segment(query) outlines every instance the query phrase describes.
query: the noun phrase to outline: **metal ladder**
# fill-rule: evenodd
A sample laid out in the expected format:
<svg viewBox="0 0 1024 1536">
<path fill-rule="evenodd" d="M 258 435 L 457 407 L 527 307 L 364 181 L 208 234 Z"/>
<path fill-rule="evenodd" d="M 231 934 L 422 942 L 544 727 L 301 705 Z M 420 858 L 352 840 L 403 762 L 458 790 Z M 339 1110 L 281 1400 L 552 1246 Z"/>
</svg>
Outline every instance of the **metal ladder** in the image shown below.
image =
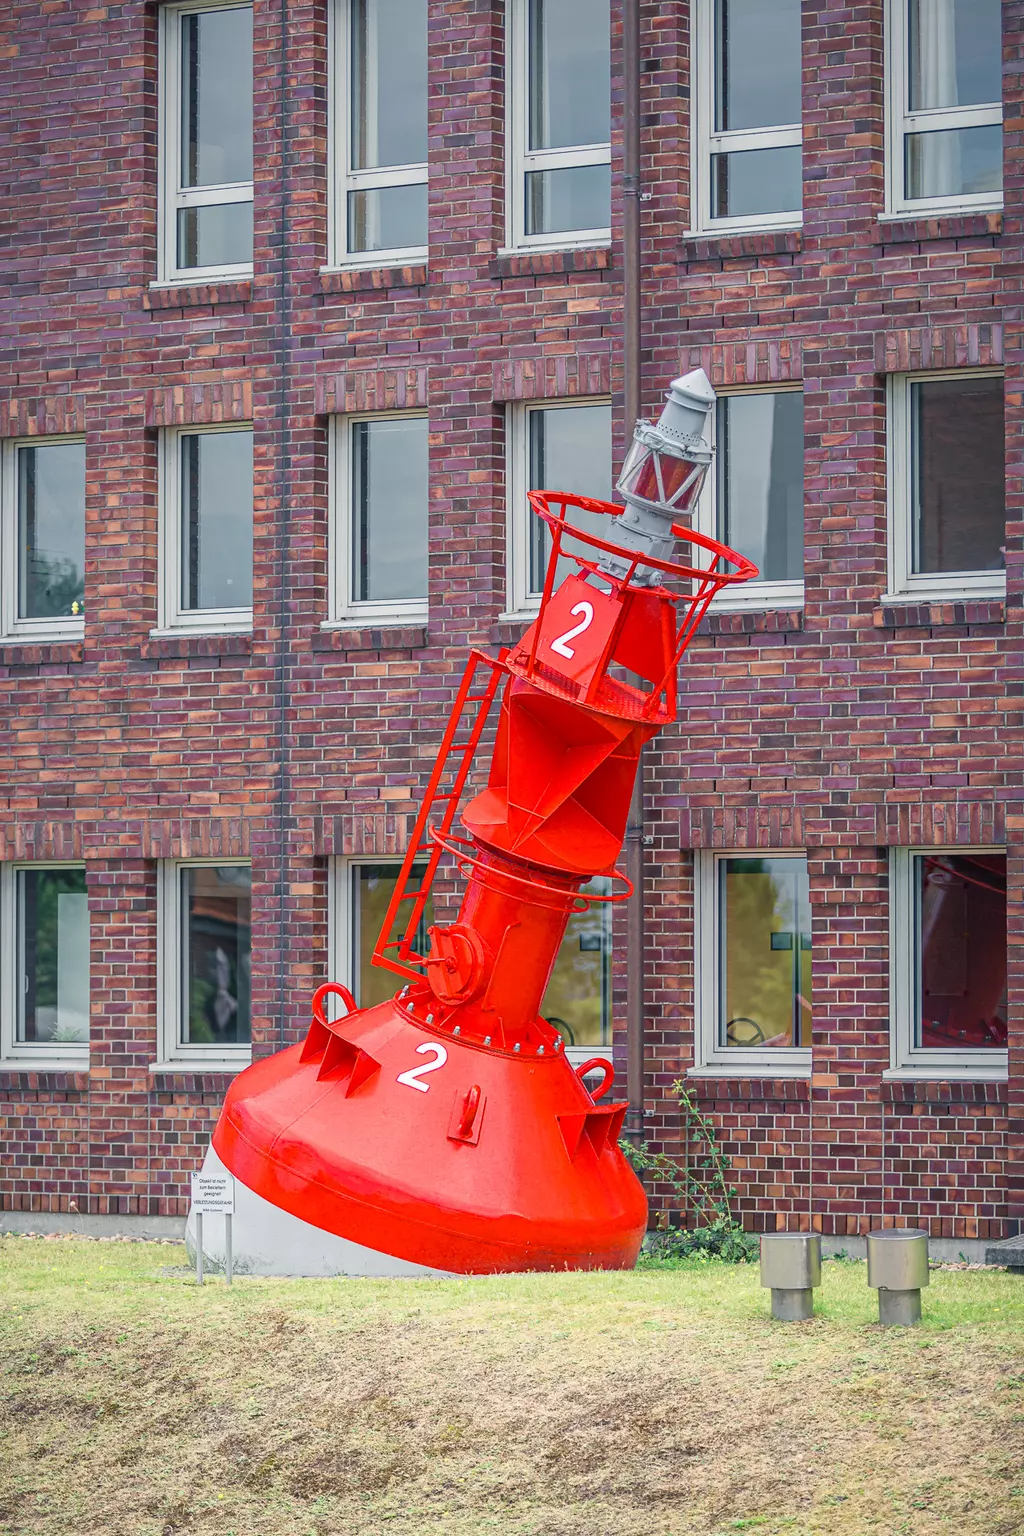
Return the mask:
<svg viewBox="0 0 1024 1536">
<path fill-rule="evenodd" d="M 416 953 L 414 943 L 444 848 L 430 834 L 431 827 L 447 839 L 460 802 L 471 765 L 501 680 L 507 673 L 504 648 L 496 659 L 474 648 L 470 656 L 384 920 L 372 956 L 372 963 L 417 981 L 422 979 L 426 956 Z M 413 903 L 399 937 L 389 940 L 404 903 Z M 456 737 L 464 715 L 475 706 L 475 712 L 468 715 L 469 736 L 457 745 Z M 416 863 L 426 859 L 426 868 L 416 889 L 413 874 Z M 482 667 L 488 674 L 481 688 L 477 683 L 477 673 Z M 430 819 L 438 806 L 443 807 L 439 820 L 433 824 Z M 441 787 L 447 773 L 453 774 L 446 788 Z"/>
</svg>

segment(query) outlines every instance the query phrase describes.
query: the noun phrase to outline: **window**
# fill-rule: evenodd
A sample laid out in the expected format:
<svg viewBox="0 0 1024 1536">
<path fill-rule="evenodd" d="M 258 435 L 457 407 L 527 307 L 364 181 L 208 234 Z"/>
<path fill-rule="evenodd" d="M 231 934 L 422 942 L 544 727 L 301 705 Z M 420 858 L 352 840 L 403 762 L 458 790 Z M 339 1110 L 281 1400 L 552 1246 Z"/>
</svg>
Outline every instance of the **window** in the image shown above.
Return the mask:
<svg viewBox="0 0 1024 1536">
<path fill-rule="evenodd" d="M 426 619 L 428 590 L 428 423 L 426 415 L 387 414 L 364 418 L 336 418 L 333 426 L 332 499 L 332 589 L 330 622 Z"/>
<path fill-rule="evenodd" d="M 400 977 L 388 969 L 372 965 L 371 959 L 401 868 L 400 860 L 354 861 L 339 859 L 332 864 L 330 978 L 348 987 L 361 1008 L 371 1007 L 393 996 L 401 984 Z M 433 900 L 428 898 L 415 942 L 416 951 L 425 955 L 429 947 L 428 929 L 434 921 Z M 426 863 L 413 865 L 413 880 L 417 885 L 426 873 Z M 402 930 L 410 908 L 403 908 L 393 938 Z"/>
<path fill-rule="evenodd" d="M 924 1076 L 1006 1076 L 1007 1066 L 1007 969 L 1006 856 L 1001 850 L 896 849 L 891 853 L 891 912 L 892 1068 L 897 1071 L 912 1071 Z"/>
<path fill-rule="evenodd" d="M 332 108 L 333 265 L 374 265 L 426 257 L 428 242 L 427 99 L 427 6 L 424 0 L 336 0 L 332 13 L 333 79 Z"/>
<path fill-rule="evenodd" d="M 4 962 L 0 969 L 0 1024 L 2 1028 L 2 1057 L 7 1060 L 51 1064 L 57 1059 L 83 1065 L 88 1059 L 90 989 L 90 937 L 84 865 L 7 865 L 0 867 L 0 938 Z"/>
<path fill-rule="evenodd" d="M 540 1009 L 541 1015 L 562 1033 L 570 1060 L 584 1061 L 597 1050 L 610 1050 L 612 1043 L 611 1012 L 612 909 L 608 901 L 596 902 L 586 911 L 570 917 Z M 613 886 L 610 877 L 597 876 L 583 887 L 583 892 L 607 895 Z"/>
<path fill-rule="evenodd" d="M 785 228 L 800 225 L 802 205 L 801 49 L 800 0 L 695 0 L 696 103 L 694 221 L 695 229 Z"/>
<path fill-rule="evenodd" d="M 208 431 L 170 429 L 162 437 L 161 537 L 161 629 L 207 631 L 249 630 L 252 624 L 253 479 L 253 436 L 251 428 Z"/>
<path fill-rule="evenodd" d="M 508 170 L 507 238 L 512 248 L 556 249 L 610 240 L 610 16 L 608 0 L 508 0 L 509 69 L 508 99 L 510 159 Z"/>
<path fill-rule="evenodd" d="M 960 372 L 942 376 L 894 376 L 890 381 L 889 471 L 890 585 L 893 595 L 923 595 L 928 597 L 999 596 L 1005 591 L 1005 472 L 1003 383 L 1001 375 Z"/>
<path fill-rule="evenodd" d="M 760 577 L 717 599 L 716 606 L 764 608 L 803 603 L 804 551 L 804 405 L 802 391 L 759 391 L 718 397 L 715 415 L 716 456 L 714 473 L 708 477 L 698 516 L 702 529 L 755 562 Z"/>
<path fill-rule="evenodd" d="M 811 919 L 807 865 L 804 855 L 776 855 L 765 857 L 700 852 L 696 855 L 695 1063 L 698 1070 L 729 1071 L 739 1075 L 761 1070 L 773 1076 L 806 1075 L 810 1070 L 812 1007 Z"/>
<path fill-rule="evenodd" d="M 32 639 L 80 638 L 84 630 L 85 446 L 82 439 L 39 438 L 5 443 L 3 456 L 2 525 L 0 544 L 0 628 L 5 637 Z"/>
<path fill-rule="evenodd" d="M 1002 198 L 1001 0 L 888 0 L 887 21 L 888 94 L 887 141 L 887 207 L 892 214 L 955 211 L 1000 207 Z"/>
<path fill-rule="evenodd" d="M 162 184 L 159 281 L 171 282 L 199 277 L 251 275 L 253 254 L 253 156 L 252 5 L 194 4 L 161 6 L 161 111 L 160 144 Z"/>
<path fill-rule="evenodd" d="M 542 590 L 551 536 L 528 502 L 527 491 L 537 489 L 568 491 L 604 500 L 612 497 L 611 406 L 605 402 L 584 404 L 509 407 L 509 442 L 508 485 L 509 613 L 525 613 L 536 607 Z M 580 511 L 573 519 L 576 525 L 603 535 L 608 530 L 605 517 Z M 571 568 L 569 561 L 561 561 L 559 579 Z"/>
<path fill-rule="evenodd" d="M 251 872 L 248 864 L 168 861 L 160 869 L 158 916 L 160 942 L 158 980 L 162 1060 L 169 1062 L 182 1059 L 242 1066 L 251 1058 Z"/>
</svg>

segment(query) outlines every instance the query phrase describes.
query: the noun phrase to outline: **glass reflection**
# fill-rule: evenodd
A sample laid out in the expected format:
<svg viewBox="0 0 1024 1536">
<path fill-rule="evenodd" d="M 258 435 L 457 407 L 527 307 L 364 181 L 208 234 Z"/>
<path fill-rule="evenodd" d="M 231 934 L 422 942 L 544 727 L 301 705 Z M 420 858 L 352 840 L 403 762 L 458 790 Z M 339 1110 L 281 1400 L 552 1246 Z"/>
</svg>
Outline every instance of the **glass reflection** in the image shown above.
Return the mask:
<svg viewBox="0 0 1024 1536">
<path fill-rule="evenodd" d="M 804 486 L 803 394 L 797 392 L 766 392 L 720 398 L 717 408 L 719 514 L 724 542 L 756 563 L 762 581 L 803 580 Z"/>
<path fill-rule="evenodd" d="M 417 165 L 427 160 L 427 7 L 423 0 L 352 0 L 351 136 L 353 169 Z M 399 242 L 412 245 L 426 243 L 424 238 Z M 381 248 L 371 245 L 357 245 L 354 249 Z"/>
<path fill-rule="evenodd" d="M 719 861 L 720 1046 L 733 1048 L 810 1046 L 812 1009 L 811 932 L 807 865 L 803 858 L 726 859 Z"/>
<path fill-rule="evenodd" d="M 612 496 L 611 435 L 611 408 L 608 404 L 533 410 L 528 413 L 529 489 L 551 489 L 607 500 Z M 530 508 L 530 592 L 541 593 L 551 542 L 547 527 Z M 598 513 L 572 512 L 571 521 L 577 526 L 604 537 L 608 520 Z M 566 558 L 559 558 L 556 582 L 575 568 Z M 575 541 L 575 549 L 586 555 L 586 547 Z M 562 547 L 573 548 L 574 541 L 565 539 Z"/>
<path fill-rule="evenodd" d="M 353 599 L 364 603 L 426 599 L 428 547 L 428 425 L 426 417 L 382 418 L 356 423 L 352 426 L 353 574 Z"/>
<path fill-rule="evenodd" d="M 372 956 L 398 879 L 399 865 L 393 864 L 361 864 L 352 867 L 353 924 L 352 991 L 360 1008 L 369 1008 L 392 997 L 396 988 L 395 973 L 372 964 Z M 417 953 L 426 955 L 429 949 L 427 930 L 434 922 L 433 897 L 428 897 L 413 945 Z M 403 908 L 389 938 L 397 939 L 403 931 L 412 905 Z M 409 888 L 417 890 L 426 872 L 426 864 L 414 864 Z"/>
<path fill-rule="evenodd" d="M 90 949 L 88 902 L 84 867 L 17 871 L 17 905 L 19 946 L 16 1041 L 29 1044 L 85 1042 L 89 1036 Z"/>
<path fill-rule="evenodd" d="M 426 182 L 409 185 L 359 190 L 348 194 L 348 250 L 353 251 L 402 250 L 426 246 L 428 238 L 428 195 Z"/>
<path fill-rule="evenodd" d="M 911 384 L 913 504 L 914 520 L 914 572 L 937 572 L 996 570 L 1003 568 L 1005 537 L 1004 406 L 1003 379 L 997 377 L 924 380 Z"/>
<path fill-rule="evenodd" d="M 792 125 L 801 122 L 801 0 L 715 0 L 715 132 Z M 800 205 L 784 202 L 783 209 Z"/>
<path fill-rule="evenodd" d="M 802 204 L 802 151 L 799 145 L 794 146 L 748 150 L 712 155 L 712 214 L 715 218 L 738 217 L 800 211 Z"/>
<path fill-rule="evenodd" d="M 22 445 L 17 448 L 18 547 L 18 618 L 39 619 L 75 616 L 84 611 L 85 493 L 85 448 L 83 443 L 56 443 L 47 445 Z"/>
<path fill-rule="evenodd" d="M 238 202 L 222 205 L 205 205 L 181 209 L 178 213 L 177 264 L 181 268 L 221 267 L 251 263 L 253 256 L 253 206 L 251 202 Z"/>
<path fill-rule="evenodd" d="M 1007 987 L 1006 855 L 934 853 L 914 858 L 917 944 L 917 1006 L 915 1012 L 915 1046 L 927 1048 L 1005 1048 L 1007 1044 Z"/>
<path fill-rule="evenodd" d="M 909 65 L 909 103 L 911 112 L 1001 101 L 1001 0 L 909 0 L 908 23 Z"/>
<path fill-rule="evenodd" d="M 532 150 L 606 144 L 610 137 L 610 29 L 608 0 L 530 0 L 528 19 L 529 39 L 528 147 Z M 559 224 L 555 228 L 599 228 L 608 223 L 607 215 L 593 223 Z"/>
<path fill-rule="evenodd" d="M 606 228 L 610 221 L 610 166 L 606 164 L 527 172 L 525 179 L 525 233 L 530 236 L 572 230 L 598 230 Z"/>
<path fill-rule="evenodd" d="M 541 1006 L 541 1015 L 560 1031 L 568 1046 L 602 1047 L 611 1045 L 611 906 L 606 902 L 598 902 L 587 911 L 571 915 Z M 598 876 L 582 887 L 583 893 L 607 894 L 611 889 L 610 877 Z"/>
<path fill-rule="evenodd" d="M 252 7 L 206 10 L 181 16 L 181 77 L 182 185 L 190 188 L 252 181 L 253 171 L 252 128 Z"/>
<path fill-rule="evenodd" d="M 180 438 L 181 503 L 181 607 L 187 611 L 251 607 L 252 601 L 253 487 L 253 440 L 251 431 L 186 434 Z"/>
<path fill-rule="evenodd" d="M 251 870 L 246 866 L 187 866 L 180 871 L 182 911 L 182 973 L 183 977 L 182 1044 L 228 1045 L 248 1042 L 251 1034 L 250 1001 L 251 965 Z"/>
<path fill-rule="evenodd" d="M 905 144 L 907 192 L 909 198 L 930 198 L 999 192 L 1002 186 L 1002 128 L 996 125 L 907 134 Z"/>
</svg>

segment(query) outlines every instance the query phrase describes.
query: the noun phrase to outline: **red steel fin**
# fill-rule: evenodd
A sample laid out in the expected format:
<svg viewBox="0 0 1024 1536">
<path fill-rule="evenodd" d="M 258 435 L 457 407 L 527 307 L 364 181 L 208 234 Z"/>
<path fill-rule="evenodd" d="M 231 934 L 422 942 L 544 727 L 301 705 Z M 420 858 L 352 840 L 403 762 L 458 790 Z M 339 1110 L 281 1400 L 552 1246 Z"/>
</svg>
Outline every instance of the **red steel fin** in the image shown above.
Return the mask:
<svg viewBox="0 0 1024 1536">
<path fill-rule="evenodd" d="M 557 1117 L 569 1158 L 574 1161 L 585 1139 L 599 1157 L 609 1144 L 615 1145 L 618 1141 L 628 1104 L 623 1103 L 597 1106 L 589 1111 Z"/>
<path fill-rule="evenodd" d="M 317 1076 L 321 1079 L 329 1078 L 335 1081 L 347 1080 L 345 1096 L 349 1096 L 380 1069 L 380 1063 L 362 1049 L 333 1031 L 329 1031 L 329 1038 Z"/>
</svg>

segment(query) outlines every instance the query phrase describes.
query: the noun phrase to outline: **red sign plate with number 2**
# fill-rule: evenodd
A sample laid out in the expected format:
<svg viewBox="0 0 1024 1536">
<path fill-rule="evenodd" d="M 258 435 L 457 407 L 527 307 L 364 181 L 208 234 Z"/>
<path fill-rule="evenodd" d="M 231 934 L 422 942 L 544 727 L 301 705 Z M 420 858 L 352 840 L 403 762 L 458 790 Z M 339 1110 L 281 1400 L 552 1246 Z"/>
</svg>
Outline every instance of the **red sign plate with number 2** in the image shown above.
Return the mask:
<svg viewBox="0 0 1024 1536">
<path fill-rule="evenodd" d="M 623 608 L 615 598 L 589 585 L 579 576 L 568 577 L 550 600 L 544 613 L 537 654 L 539 660 L 586 689 L 603 664 Z M 531 640 L 524 636 L 523 646 L 528 647 Z"/>
</svg>

